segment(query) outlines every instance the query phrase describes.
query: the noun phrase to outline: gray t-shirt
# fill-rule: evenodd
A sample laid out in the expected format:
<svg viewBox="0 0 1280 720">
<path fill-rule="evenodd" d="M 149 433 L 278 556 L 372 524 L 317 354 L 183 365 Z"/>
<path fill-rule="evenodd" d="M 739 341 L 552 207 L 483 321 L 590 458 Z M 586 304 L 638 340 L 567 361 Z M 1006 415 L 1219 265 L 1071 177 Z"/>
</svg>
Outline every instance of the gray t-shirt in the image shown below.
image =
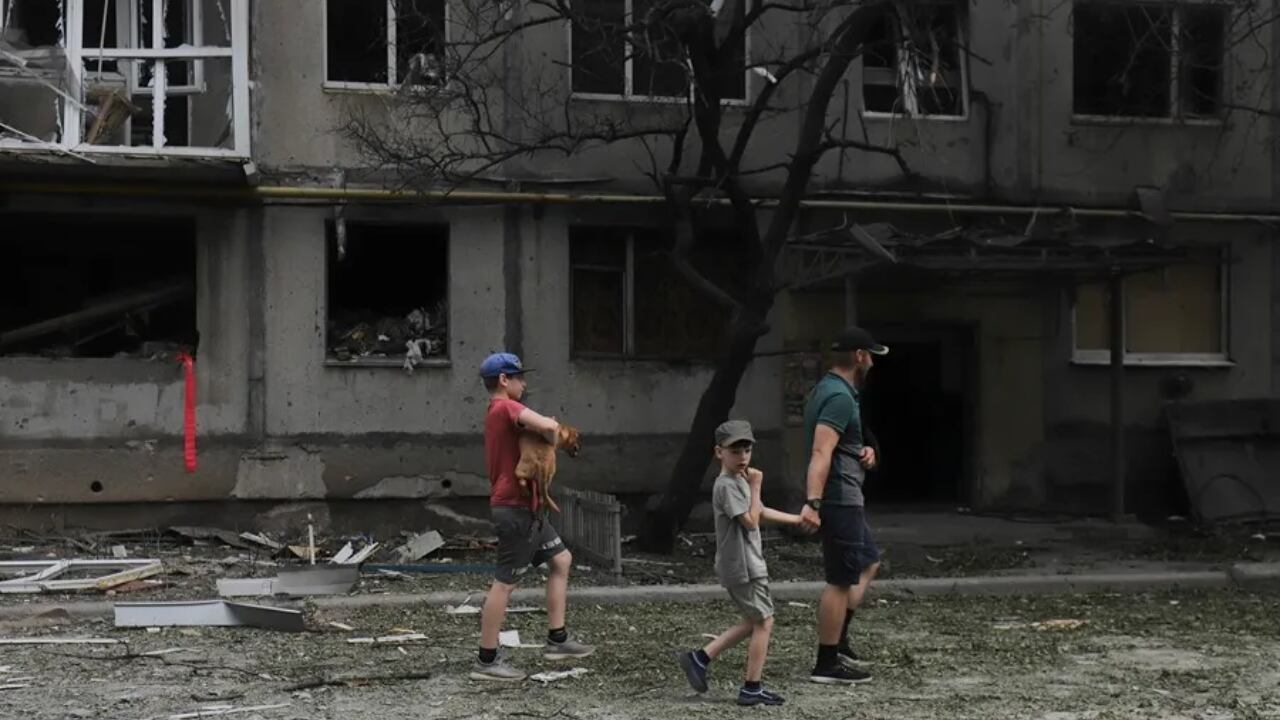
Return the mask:
<svg viewBox="0 0 1280 720">
<path fill-rule="evenodd" d="M 756 579 L 766 579 L 768 574 L 763 555 L 761 535 L 759 529 L 747 530 L 737 518 L 749 511 L 751 497 L 750 486 L 744 477 L 733 475 L 722 475 L 714 482 L 712 502 L 717 543 L 715 566 L 718 579 L 726 587 L 740 585 Z"/>
</svg>

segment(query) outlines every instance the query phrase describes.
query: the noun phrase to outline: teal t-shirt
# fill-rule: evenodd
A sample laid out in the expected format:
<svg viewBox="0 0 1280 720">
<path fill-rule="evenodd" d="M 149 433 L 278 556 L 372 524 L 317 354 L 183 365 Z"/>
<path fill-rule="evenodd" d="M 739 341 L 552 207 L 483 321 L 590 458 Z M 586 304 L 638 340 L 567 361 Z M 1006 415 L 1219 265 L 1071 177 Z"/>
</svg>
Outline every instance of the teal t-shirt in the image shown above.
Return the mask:
<svg viewBox="0 0 1280 720">
<path fill-rule="evenodd" d="M 825 505 L 864 506 L 863 486 L 866 474 L 858 459 L 864 445 L 858 391 L 842 377 L 834 373 L 828 373 L 815 386 L 806 400 L 804 416 L 809 454 L 811 454 L 815 430 L 819 424 L 830 426 L 840 435 L 834 451 L 822 501 Z"/>
</svg>

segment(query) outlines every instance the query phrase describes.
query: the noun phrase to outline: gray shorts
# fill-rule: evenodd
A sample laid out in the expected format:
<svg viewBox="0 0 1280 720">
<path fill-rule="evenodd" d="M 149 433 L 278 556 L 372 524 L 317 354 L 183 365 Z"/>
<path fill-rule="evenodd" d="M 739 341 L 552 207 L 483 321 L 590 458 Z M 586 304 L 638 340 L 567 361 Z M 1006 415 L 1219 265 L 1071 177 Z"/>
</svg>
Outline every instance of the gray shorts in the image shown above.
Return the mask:
<svg viewBox="0 0 1280 720">
<path fill-rule="evenodd" d="M 552 525 L 528 509 L 511 507 L 491 507 L 491 517 L 498 539 L 497 564 L 494 578 L 505 584 L 515 584 L 519 576 L 529 569 L 543 564 L 567 549 Z"/>
<path fill-rule="evenodd" d="M 745 619 L 759 621 L 772 617 L 775 613 L 767 579 L 755 579 L 742 584 L 726 587 L 731 599 L 742 613 Z"/>
</svg>

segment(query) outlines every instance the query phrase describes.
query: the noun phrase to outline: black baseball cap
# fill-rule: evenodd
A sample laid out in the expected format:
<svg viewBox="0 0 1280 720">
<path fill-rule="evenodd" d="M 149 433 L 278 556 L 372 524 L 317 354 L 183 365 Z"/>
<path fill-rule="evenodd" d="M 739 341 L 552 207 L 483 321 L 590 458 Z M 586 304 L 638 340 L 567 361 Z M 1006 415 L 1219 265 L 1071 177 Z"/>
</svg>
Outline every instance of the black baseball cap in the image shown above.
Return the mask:
<svg viewBox="0 0 1280 720">
<path fill-rule="evenodd" d="M 875 355 L 885 355 L 889 354 L 889 348 L 877 342 L 868 331 L 856 326 L 850 326 L 840 332 L 833 343 L 831 349 L 838 352 L 850 352 L 861 350 L 869 352 Z"/>
</svg>

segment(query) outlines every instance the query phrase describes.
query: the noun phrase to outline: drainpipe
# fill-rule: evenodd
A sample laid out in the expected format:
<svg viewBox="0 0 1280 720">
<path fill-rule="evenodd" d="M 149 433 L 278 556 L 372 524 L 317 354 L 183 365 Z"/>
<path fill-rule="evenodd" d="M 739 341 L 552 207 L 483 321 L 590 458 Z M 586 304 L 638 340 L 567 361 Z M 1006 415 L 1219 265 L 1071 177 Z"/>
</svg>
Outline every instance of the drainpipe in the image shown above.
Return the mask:
<svg viewBox="0 0 1280 720">
<path fill-rule="evenodd" d="M 849 102 L 850 94 L 850 82 L 847 78 L 843 80 L 844 98 L 844 110 L 841 121 L 841 141 L 847 141 L 847 124 L 848 116 L 851 111 Z M 837 183 L 842 184 L 844 179 L 843 175 L 845 160 L 847 149 L 842 147 L 840 150 L 838 162 Z"/>
<path fill-rule="evenodd" d="M 1112 271 L 1109 280 L 1110 387 L 1112 477 L 1113 483 L 1113 519 L 1118 522 L 1125 513 L 1126 482 L 1123 387 L 1125 342 L 1124 332 L 1123 278 L 1117 269 Z"/>
</svg>

